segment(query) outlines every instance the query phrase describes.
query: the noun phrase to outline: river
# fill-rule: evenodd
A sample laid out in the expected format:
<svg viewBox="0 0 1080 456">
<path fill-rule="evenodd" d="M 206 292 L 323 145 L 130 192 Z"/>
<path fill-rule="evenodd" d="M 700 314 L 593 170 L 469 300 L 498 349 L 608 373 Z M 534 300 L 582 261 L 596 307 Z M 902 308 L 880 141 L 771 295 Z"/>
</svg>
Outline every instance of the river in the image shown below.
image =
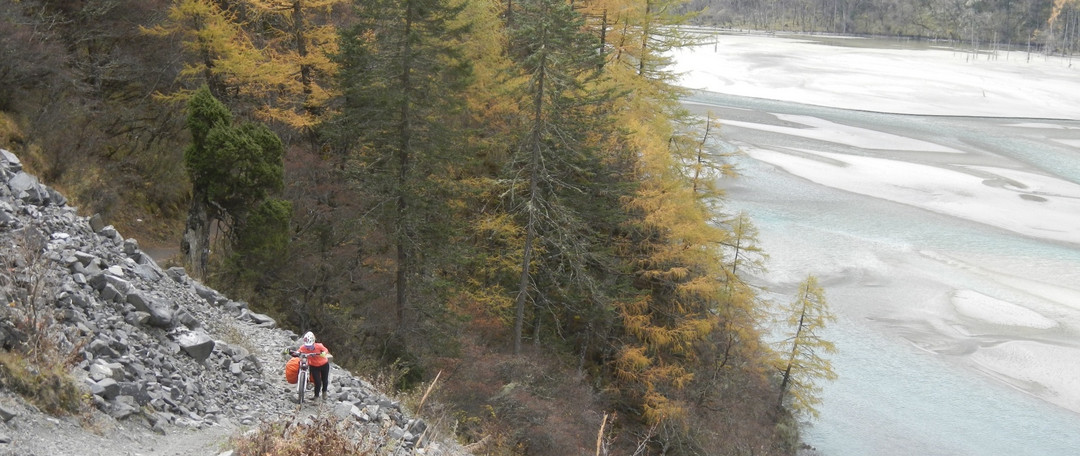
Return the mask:
<svg viewBox="0 0 1080 456">
<path fill-rule="evenodd" d="M 1073 120 L 903 115 L 826 107 L 709 92 L 697 92 L 684 100 L 693 113 L 718 119 L 723 127 L 712 147 L 717 152 L 742 151 L 732 159 L 742 176 L 724 181 L 728 212 L 747 211 L 760 231 L 760 244 L 769 253 L 768 272 L 752 278 L 773 302 L 791 301 L 796 284 L 811 273 L 818 277 L 839 320 L 824 333 L 839 349 L 831 359 L 839 379 L 823 385 L 820 417 L 807 421 L 803 440 L 826 456 L 886 455 L 1080 455 L 1080 257 L 1080 244 L 1075 239 L 1073 220 L 1056 207 L 1072 208 L 1080 193 L 1080 122 Z M 981 180 L 966 188 L 961 182 L 972 175 Z M 958 193 L 949 206 L 943 201 Z"/>
</svg>

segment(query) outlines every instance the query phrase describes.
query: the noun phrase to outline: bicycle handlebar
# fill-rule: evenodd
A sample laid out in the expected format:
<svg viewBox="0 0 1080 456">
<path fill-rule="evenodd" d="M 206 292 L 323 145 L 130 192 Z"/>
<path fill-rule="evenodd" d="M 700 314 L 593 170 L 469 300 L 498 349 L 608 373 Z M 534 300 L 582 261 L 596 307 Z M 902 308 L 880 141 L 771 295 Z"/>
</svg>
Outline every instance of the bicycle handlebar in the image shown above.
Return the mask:
<svg viewBox="0 0 1080 456">
<path fill-rule="evenodd" d="M 303 353 L 298 351 L 294 351 L 290 350 L 288 354 L 294 357 L 308 358 L 314 356 L 320 356 L 327 355 L 329 358 L 329 354 L 324 352 L 322 353 Z"/>
</svg>

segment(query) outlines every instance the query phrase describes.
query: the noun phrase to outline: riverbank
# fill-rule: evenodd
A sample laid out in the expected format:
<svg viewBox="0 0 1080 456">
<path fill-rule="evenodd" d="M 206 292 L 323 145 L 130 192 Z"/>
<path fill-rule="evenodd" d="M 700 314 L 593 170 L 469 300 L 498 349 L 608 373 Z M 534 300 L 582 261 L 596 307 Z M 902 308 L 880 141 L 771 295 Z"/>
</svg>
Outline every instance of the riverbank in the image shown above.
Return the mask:
<svg viewBox="0 0 1080 456">
<path fill-rule="evenodd" d="M 892 113 L 930 115 L 1080 119 L 1080 93 L 1076 89 L 1080 79 L 1080 66 L 1072 65 L 1070 59 L 1015 51 L 1001 51 L 972 58 L 968 52 L 943 46 L 904 46 L 902 42 L 871 38 L 786 34 L 767 35 L 721 32 L 716 33 L 714 42 L 672 51 L 674 73 L 683 74 L 678 83 L 684 87 L 717 93 L 848 109 Z"/>
<path fill-rule="evenodd" d="M 832 48 L 809 39 L 723 36 L 718 49 L 700 48 L 675 66 L 691 71 L 683 81 L 709 81 L 711 93 L 697 93 L 686 104 L 699 115 L 708 112 L 721 124 L 717 148 L 744 152 L 733 159 L 743 177 L 724 182 L 731 212 L 746 210 L 760 230 L 760 243 L 770 255 L 767 272 L 756 279 L 777 303 L 789 300 L 792 286 L 811 272 L 821 279 L 831 305 L 842 318 L 828 334 L 840 348 L 833 362 L 840 379 L 824 386 L 821 416 L 806 431 L 806 441 L 828 456 L 876 454 L 908 455 L 1069 454 L 1080 442 L 1071 430 L 1079 426 L 1080 367 L 1068 361 L 1080 356 L 1080 309 L 1075 308 L 1080 258 L 1073 218 L 1078 210 L 1054 206 L 1080 200 L 1080 123 L 1069 120 L 1031 120 L 1026 117 L 1074 117 L 1080 79 L 1073 70 L 1049 64 L 1020 68 L 1011 63 L 984 70 L 981 65 L 958 65 L 946 51 Z M 982 83 L 996 96 L 968 105 L 964 92 Z M 1047 101 L 1046 88 L 1061 91 L 1060 101 Z M 884 55 L 894 63 L 890 66 L 873 64 Z"/>
</svg>

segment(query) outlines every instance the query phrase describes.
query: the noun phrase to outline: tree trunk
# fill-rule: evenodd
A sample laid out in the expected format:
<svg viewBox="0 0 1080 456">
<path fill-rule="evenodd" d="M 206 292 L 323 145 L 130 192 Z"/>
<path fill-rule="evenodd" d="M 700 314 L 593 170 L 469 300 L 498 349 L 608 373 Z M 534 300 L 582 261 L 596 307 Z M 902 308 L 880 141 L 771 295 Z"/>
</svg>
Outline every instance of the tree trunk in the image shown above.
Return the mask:
<svg viewBox="0 0 1080 456">
<path fill-rule="evenodd" d="M 644 23 L 642 26 L 642 33 L 641 48 L 638 72 L 638 76 L 644 76 L 646 68 L 646 61 L 648 57 L 649 49 L 649 43 L 651 20 L 650 14 L 651 14 L 652 0 L 646 0 L 646 3 L 644 15 Z"/>
<path fill-rule="evenodd" d="M 705 148 L 711 128 L 711 112 L 707 113 L 706 128 L 702 139 L 698 147 L 696 161 L 696 165 L 694 169 L 693 184 L 692 186 L 693 192 L 696 196 L 698 190 L 701 171 L 704 166 L 704 152 Z"/>
<path fill-rule="evenodd" d="M 301 62 L 305 62 L 308 54 L 307 45 L 307 40 L 304 34 L 304 21 L 303 10 L 301 0 L 294 0 L 293 7 L 293 16 L 294 38 L 296 42 L 297 53 L 300 58 Z M 307 102 L 307 98 L 312 94 L 312 65 L 307 63 L 300 63 L 300 77 L 303 93 L 305 97 L 304 103 L 305 109 L 309 109 Z"/>
<path fill-rule="evenodd" d="M 396 225 L 397 260 L 396 283 L 396 307 L 399 327 L 404 325 L 408 306 L 407 298 L 408 274 L 410 255 L 408 244 L 410 236 L 407 220 L 408 206 L 408 198 L 407 193 L 409 174 L 411 147 L 411 121 L 410 102 L 412 93 L 411 80 L 411 28 L 414 11 L 414 2 L 409 1 L 406 8 L 404 26 L 404 37 L 402 70 L 400 75 L 403 97 L 400 108 L 400 120 L 398 162 L 399 168 Z"/>
<path fill-rule="evenodd" d="M 792 366 L 793 359 L 788 361 L 789 362 L 783 375 L 781 384 L 780 389 L 779 399 L 777 405 L 777 409 L 783 408 L 784 399 L 786 394 L 788 383 L 789 383 Z"/>
<path fill-rule="evenodd" d="M 789 383 L 794 360 L 798 352 L 799 342 L 801 334 L 804 328 L 807 308 L 804 302 L 795 336 L 794 334 L 793 345 L 785 371 L 781 382 L 778 404 L 778 408 L 782 408 L 787 389 Z"/>
<path fill-rule="evenodd" d="M 605 8 L 602 15 L 600 33 L 600 39 L 599 52 L 601 56 L 599 60 L 598 69 L 602 70 L 606 60 L 605 52 L 606 44 L 607 13 L 607 9 Z"/>
<path fill-rule="evenodd" d="M 206 199 L 202 192 L 197 191 L 193 196 L 183 236 L 181 242 L 180 249 L 185 258 L 185 263 L 191 268 L 190 276 L 200 279 L 204 279 L 208 260 L 209 248 L 209 231 L 210 223 Z"/>
<path fill-rule="evenodd" d="M 526 209 L 528 214 L 527 231 L 524 248 L 518 294 L 515 307 L 514 344 L 514 354 L 520 354 L 525 305 L 530 285 L 530 271 L 532 255 L 536 236 L 538 188 L 539 172 L 541 149 L 541 126 L 543 118 L 543 102 L 546 65 L 546 53 L 540 59 L 533 110 L 533 128 L 530 139 L 530 146 L 532 151 L 530 159 L 529 190 L 530 194 Z"/>
</svg>

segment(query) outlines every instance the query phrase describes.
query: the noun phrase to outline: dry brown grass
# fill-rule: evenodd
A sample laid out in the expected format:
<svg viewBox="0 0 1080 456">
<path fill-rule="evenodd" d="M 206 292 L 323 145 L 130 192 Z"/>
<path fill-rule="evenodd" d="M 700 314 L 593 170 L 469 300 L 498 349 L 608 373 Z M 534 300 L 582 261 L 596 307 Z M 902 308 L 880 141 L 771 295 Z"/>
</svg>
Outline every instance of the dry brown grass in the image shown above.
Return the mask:
<svg viewBox="0 0 1080 456">
<path fill-rule="evenodd" d="M 354 433 L 348 423 L 332 416 L 325 416 L 306 421 L 284 421 L 264 422 L 256 429 L 232 440 L 235 456 L 314 456 L 329 455 L 352 456 L 374 456 L 388 453 L 380 449 L 377 437 L 369 437 L 359 433 Z"/>
<path fill-rule="evenodd" d="M 454 404 L 452 429 L 464 444 L 475 444 L 477 454 L 494 455 L 525 455 L 590 454 L 595 453 L 597 434 L 605 413 L 600 399 L 581 375 L 552 356 L 537 351 L 515 356 L 491 351 L 478 344 L 468 343 L 463 351 L 463 356 L 446 368 L 446 381 L 436 394 L 439 403 Z M 615 441 L 618 431 L 609 427 L 607 437 Z"/>
<path fill-rule="evenodd" d="M 46 243 L 44 235 L 31 226 L 16 233 L 10 244 L 0 248 L 3 267 L 0 273 L 0 294 L 6 298 L 0 310 L 0 317 L 10 337 L 5 343 L 8 350 L 0 350 L 0 385 L 12 390 L 43 411 L 54 415 L 75 414 L 85 409 L 88 403 L 70 371 L 73 365 L 81 359 L 82 339 L 64 333 L 64 325 L 57 325 L 54 319 L 55 302 L 53 298 L 58 281 L 44 254 Z"/>
</svg>

